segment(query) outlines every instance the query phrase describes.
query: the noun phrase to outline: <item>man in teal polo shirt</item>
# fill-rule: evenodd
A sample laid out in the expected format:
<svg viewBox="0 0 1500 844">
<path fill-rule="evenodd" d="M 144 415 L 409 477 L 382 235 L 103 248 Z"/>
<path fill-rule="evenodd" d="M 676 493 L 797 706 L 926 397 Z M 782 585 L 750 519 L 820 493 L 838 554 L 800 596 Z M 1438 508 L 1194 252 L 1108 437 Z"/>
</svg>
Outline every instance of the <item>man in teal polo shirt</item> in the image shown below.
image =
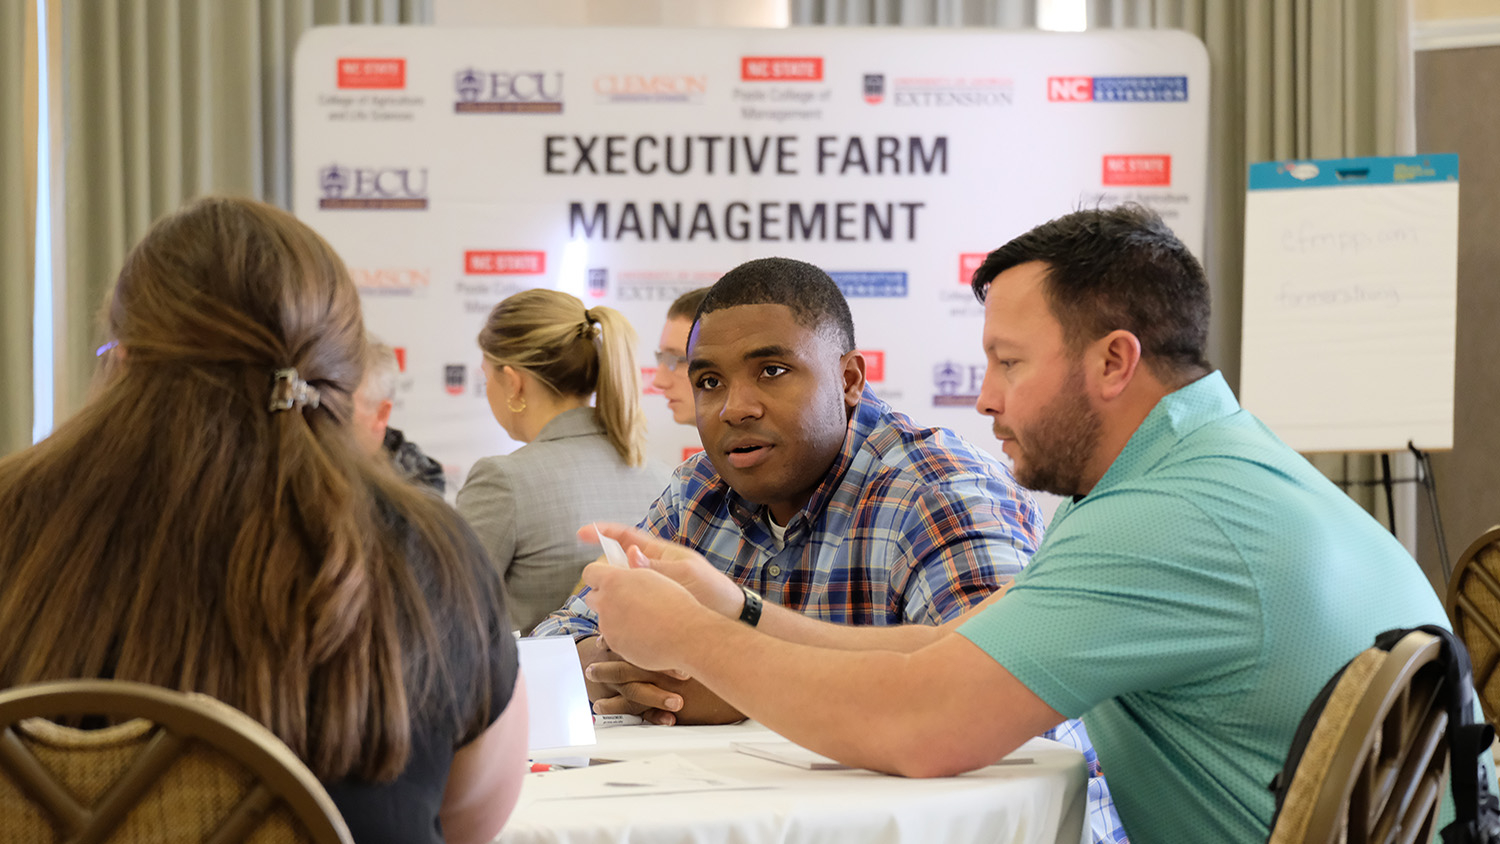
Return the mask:
<svg viewBox="0 0 1500 844">
<path fill-rule="evenodd" d="M 1042 225 L 993 252 L 974 276 L 975 293 L 985 304 L 986 374 L 977 409 L 989 416 L 1022 485 L 1071 497 L 1054 517 L 1042 545 L 1010 590 L 944 627 L 867 629 L 831 626 L 767 606 L 755 629 L 740 622 L 759 603 L 684 551 L 620 528 L 612 532 L 653 559 L 647 569 L 590 568 L 586 573 L 605 638 L 633 663 L 695 676 L 743 712 L 797 742 L 850 764 L 914 776 L 948 775 L 986 765 L 1065 717 L 1083 716 L 1109 780 L 1125 830 L 1136 844 L 1164 841 L 1262 842 L 1267 838 L 1274 804 L 1266 785 L 1280 768 L 1301 715 L 1331 674 L 1386 629 L 1445 623 L 1442 607 L 1413 560 L 1389 533 L 1246 411 L 1203 357 L 1210 304 L 1202 266 L 1152 212 L 1130 206 L 1077 212 Z"/>
</svg>

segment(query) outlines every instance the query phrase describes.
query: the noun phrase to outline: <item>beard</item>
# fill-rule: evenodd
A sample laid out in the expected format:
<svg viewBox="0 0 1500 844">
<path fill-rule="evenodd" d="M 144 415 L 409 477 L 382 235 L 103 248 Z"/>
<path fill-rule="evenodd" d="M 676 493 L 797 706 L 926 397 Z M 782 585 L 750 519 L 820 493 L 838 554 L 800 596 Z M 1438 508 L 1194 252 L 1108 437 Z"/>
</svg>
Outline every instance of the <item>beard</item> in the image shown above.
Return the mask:
<svg viewBox="0 0 1500 844">
<path fill-rule="evenodd" d="M 1019 484 L 1033 490 L 1064 496 L 1074 496 L 1084 493 L 1088 466 L 1098 446 L 1102 424 L 1098 413 L 1089 403 L 1085 394 L 1082 368 L 1078 365 L 1072 372 L 1056 397 L 1041 410 L 1038 423 L 1021 432 L 1008 431 L 995 424 L 996 435 L 1010 439 L 1018 452 L 1014 460 L 1014 475 Z"/>
</svg>

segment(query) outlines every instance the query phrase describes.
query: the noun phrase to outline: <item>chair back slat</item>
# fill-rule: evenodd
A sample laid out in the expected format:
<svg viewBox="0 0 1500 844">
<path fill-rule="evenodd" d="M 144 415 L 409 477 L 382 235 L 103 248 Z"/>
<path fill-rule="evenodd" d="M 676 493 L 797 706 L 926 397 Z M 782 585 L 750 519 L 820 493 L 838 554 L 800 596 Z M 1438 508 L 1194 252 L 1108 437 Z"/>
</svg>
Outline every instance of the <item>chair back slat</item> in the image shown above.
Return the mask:
<svg viewBox="0 0 1500 844">
<path fill-rule="evenodd" d="M 7 724 L 0 734 L 0 766 L 19 789 L 42 807 L 65 834 L 74 835 L 86 826 L 90 813 L 41 763 Z"/>
<path fill-rule="evenodd" d="M 158 726 L 132 761 L 127 769 L 110 787 L 94 806 L 88 824 L 70 839 L 69 844 L 103 844 L 117 831 L 127 815 L 137 804 L 145 793 L 158 783 L 168 769 L 181 758 L 187 742 L 184 738 Z"/>
<path fill-rule="evenodd" d="M 224 821 L 205 844 L 241 844 L 254 832 L 262 817 L 273 808 L 276 802 L 275 795 L 263 784 L 257 784 L 235 807 Z"/>
<path fill-rule="evenodd" d="M 1500 716 L 1500 629 L 1500 524 L 1484 532 L 1460 555 L 1448 584 L 1445 606 L 1455 634 L 1464 642 L 1472 658 L 1473 683 L 1486 718 L 1493 725 Z"/>
<path fill-rule="evenodd" d="M 1430 633 L 1412 630 L 1387 651 L 1371 647 L 1350 661 L 1330 690 L 1301 754 L 1271 835 L 1271 844 L 1395 844 L 1399 842 L 1430 842 L 1436 825 L 1437 803 L 1448 768 L 1448 711 L 1440 689 L 1445 677 L 1441 641 Z"/>
</svg>

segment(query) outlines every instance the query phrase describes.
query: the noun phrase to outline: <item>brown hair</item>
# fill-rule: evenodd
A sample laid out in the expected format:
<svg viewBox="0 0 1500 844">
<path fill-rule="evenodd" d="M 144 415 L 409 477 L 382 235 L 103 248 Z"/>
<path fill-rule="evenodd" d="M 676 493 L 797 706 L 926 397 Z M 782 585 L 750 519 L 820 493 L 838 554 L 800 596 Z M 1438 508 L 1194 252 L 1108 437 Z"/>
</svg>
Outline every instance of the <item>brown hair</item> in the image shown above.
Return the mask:
<svg viewBox="0 0 1500 844">
<path fill-rule="evenodd" d="M 1154 210 L 1130 202 L 1115 207 L 1078 210 L 1040 225 L 991 252 L 972 276 L 971 288 L 982 303 L 994 278 L 1013 267 L 1038 260 L 1047 266 L 1043 290 L 1052 313 L 1063 328 L 1065 340 L 1074 354 L 1113 330 L 1126 330 L 1140 339 L 1143 362 L 1165 383 L 1181 387 L 1212 369 L 1205 355 L 1210 308 L 1209 286 L 1201 264 Z"/>
<path fill-rule="evenodd" d="M 630 466 L 644 465 L 645 423 L 639 400 L 640 380 L 634 351 L 638 335 L 625 317 L 614 309 L 602 306 L 587 309 L 579 299 L 563 292 L 537 288 L 514 294 L 494 307 L 477 339 L 480 349 L 497 372 L 503 365 L 526 371 L 558 395 L 582 398 L 597 393 L 596 410 L 607 436 L 623 460 Z"/>
<path fill-rule="evenodd" d="M 667 319 L 682 319 L 690 321 L 695 320 L 699 308 L 710 289 L 709 287 L 701 287 L 680 295 L 669 307 L 667 314 Z"/>
<path fill-rule="evenodd" d="M 346 427 L 366 345 L 357 291 L 329 244 L 284 211 L 246 200 L 211 197 L 159 221 L 126 259 L 107 310 L 108 328 L 123 352 L 89 404 L 42 443 L 0 462 L 0 630 L 0 686 L 57 678 L 110 676 L 211 695 L 244 711 L 271 729 L 322 778 L 391 779 L 404 768 L 412 747 L 412 723 L 418 712 L 453 721 L 454 735 L 476 728 L 456 713 L 478 711 L 488 724 L 489 652 L 499 595 L 475 574 L 473 540 L 441 502 L 359 453 Z M 321 393 L 320 406 L 268 412 L 274 371 L 290 366 Z M 443 648 L 474 657 L 473 665 L 451 666 Z M 418 577 L 410 555 L 430 561 Z"/>
</svg>

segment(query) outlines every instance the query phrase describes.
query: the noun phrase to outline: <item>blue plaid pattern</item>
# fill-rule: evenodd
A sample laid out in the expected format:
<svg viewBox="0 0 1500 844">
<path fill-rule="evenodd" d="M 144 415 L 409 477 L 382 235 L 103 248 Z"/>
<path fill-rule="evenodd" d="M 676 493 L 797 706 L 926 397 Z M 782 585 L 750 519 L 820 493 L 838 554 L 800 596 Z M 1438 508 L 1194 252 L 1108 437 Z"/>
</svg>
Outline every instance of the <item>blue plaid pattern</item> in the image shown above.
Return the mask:
<svg viewBox="0 0 1500 844">
<path fill-rule="evenodd" d="M 1035 549 L 1042 533 L 1041 517 L 1030 494 L 1017 486 L 1006 465 L 944 428 L 921 428 L 866 390 L 853 416 L 839 457 L 806 506 L 787 523 L 784 545 L 779 548 L 763 519 L 764 509 L 745 500 L 728 487 L 701 452 L 682 464 L 641 525 L 644 530 L 696 550 L 736 581 L 759 591 L 767 600 L 826 621 L 857 625 L 936 624 L 955 618 L 1012 579 Z M 598 625 L 579 593 L 537 627 L 532 635 L 595 636 Z"/>
<path fill-rule="evenodd" d="M 1128 844 L 1128 838 L 1116 810 L 1107 782 L 1103 777 L 1096 753 L 1082 720 L 1070 719 L 1043 733 L 1042 737 L 1057 741 L 1079 750 L 1084 756 L 1089 772 L 1087 787 L 1087 829 L 1085 839 L 1093 844 Z"/>
</svg>

